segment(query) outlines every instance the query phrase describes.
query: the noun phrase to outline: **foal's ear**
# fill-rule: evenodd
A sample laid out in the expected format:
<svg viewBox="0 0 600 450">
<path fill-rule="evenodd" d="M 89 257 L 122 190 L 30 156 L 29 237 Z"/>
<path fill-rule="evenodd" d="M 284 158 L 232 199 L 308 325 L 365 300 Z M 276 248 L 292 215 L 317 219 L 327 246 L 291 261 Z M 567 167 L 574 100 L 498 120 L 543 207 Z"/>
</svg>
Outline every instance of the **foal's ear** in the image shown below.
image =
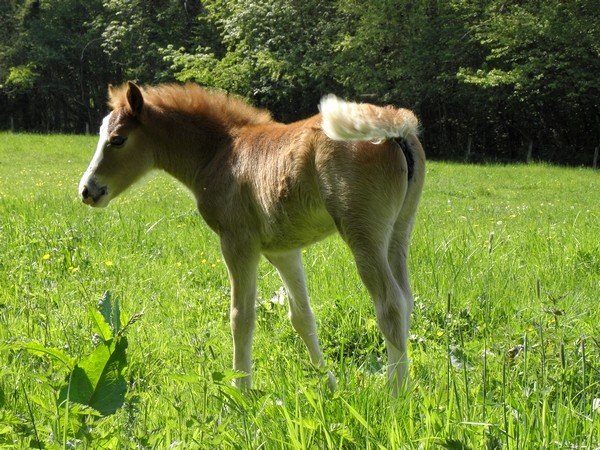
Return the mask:
<svg viewBox="0 0 600 450">
<path fill-rule="evenodd" d="M 132 81 L 128 81 L 127 99 L 133 114 L 138 115 L 141 113 L 144 102 L 143 96 L 138 86 L 134 83 Z"/>
</svg>

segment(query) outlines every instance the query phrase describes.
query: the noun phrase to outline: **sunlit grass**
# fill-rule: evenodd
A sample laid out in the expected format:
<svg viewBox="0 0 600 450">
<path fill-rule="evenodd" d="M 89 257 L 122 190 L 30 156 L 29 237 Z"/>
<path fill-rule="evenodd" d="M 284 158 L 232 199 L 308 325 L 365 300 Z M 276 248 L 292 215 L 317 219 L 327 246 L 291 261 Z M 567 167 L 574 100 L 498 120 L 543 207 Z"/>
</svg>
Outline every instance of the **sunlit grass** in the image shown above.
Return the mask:
<svg viewBox="0 0 600 450">
<path fill-rule="evenodd" d="M 229 286 L 216 237 L 203 225 L 186 190 L 163 175 L 156 176 L 99 212 L 86 207 L 77 199 L 77 184 L 96 144 L 93 137 L 0 134 L 0 444 L 25 448 L 38 438 L 47 448 L 62 448 L 65 443 L 55 437 L 60 425 L 53 389 L 66 375 L 46 360 L 2 346 L 9 343 L 35 341 L 77 357 L 91 352 L 93 329 L 87 310 L 109 289 L 129 315 L 144 311 L 143 319 L 128 331 L 128 390 L 125 406 L 113 416 L 90 422 L 88 436 L 70 436 L 70 443 L 99 448 L 415 448 L 595 448 L 600 445 L 599 406 L 600 244 L 599 173 L 588 169 L 567 169 L 543 165 L 475 166 L 431 162 L 411 251 L 411 277 L 416 300 L 410 343 L 414 392 L 391 405 L 384 378 L 385 353 L 368 296 L 357 275 L 349 252 L 337 236 L 304 251 L 308 281 L 325 355 L 340 384 L 340 391 L 332 396 L 324 386 L 324 375 L 310 368 L 306 351 L 289 324 L 285 305 L 279 304 L 281 284 L 273 268 L 263 261 L 260 267 L 257 307 L 258 324 L 254 349 L 255 391 L 247 397 L 230 388 Z"/>
</svg>

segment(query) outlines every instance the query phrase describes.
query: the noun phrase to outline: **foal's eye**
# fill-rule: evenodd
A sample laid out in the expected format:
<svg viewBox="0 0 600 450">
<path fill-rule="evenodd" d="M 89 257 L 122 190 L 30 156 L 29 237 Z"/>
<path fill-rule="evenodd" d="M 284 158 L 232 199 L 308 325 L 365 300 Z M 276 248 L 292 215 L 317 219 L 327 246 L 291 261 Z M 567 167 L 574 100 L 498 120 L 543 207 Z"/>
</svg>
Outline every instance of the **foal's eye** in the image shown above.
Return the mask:
<svg viewBox="0 0 600 450">
<path fill-rule="evenodd" d="M 112 146 L 117 147 L 121 146 L 125 143 L 127 139 L 125 137 L 117 135 L 110 137 L 109 144 Z"/>
</svg>

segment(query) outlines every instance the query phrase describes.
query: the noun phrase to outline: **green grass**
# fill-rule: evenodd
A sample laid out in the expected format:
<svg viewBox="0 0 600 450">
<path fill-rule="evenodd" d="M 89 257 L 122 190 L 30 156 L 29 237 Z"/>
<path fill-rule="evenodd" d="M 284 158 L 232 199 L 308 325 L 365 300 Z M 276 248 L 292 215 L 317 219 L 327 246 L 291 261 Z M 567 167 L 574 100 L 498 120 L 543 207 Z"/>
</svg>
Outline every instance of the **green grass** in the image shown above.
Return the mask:
<svg viewBox="0 0 600 450">
<path fill-rule="evenodd" d="M 391 404 L 382 374 L 385 354 L 370 301 L 357 276 L 349 252 L 337 236 L 304 251 L 308 282 L 323 348 L 341 387 L 337 394 L 327 393 L 323 375 L 310 368 L 306 351 L 288 322 L 286 308 L 271 300 L 281 286 L 274 269 L 264 262 L 260 268 L 257 309 L 258 324 L 254 347 L 255 391 L 245 396 L 230 387 L 231 344 L 228 321 L 228 281 L 215 236 L 202 223 L 186 190 L 164 175 L 155 176 L 100 211 L 85 207 L 77 198 L 77 184 L 96 145 L 93 137 L 0 134 L 0 448 L 233 448 L 482 449 L 591 449 L 600 447 L 600 301 L 600 173 L 587 169 L 562 168 L 543 165 L 477 166 L 431 162 L 411 249 L 411 276 L 416 299 L 410 347 L 414 393 Z M 127 330 L 126 402 L 115 414 L 100 418 L 58 407 L 56 400 L 69 372 L 54 359 L 27 352 L 22 346 L 33 341 L 79 360 L 94 351 L 94 328 L 89 312 L 108 289 L 129 316 L 143 311 L 143 317 Z"/>
</svg>

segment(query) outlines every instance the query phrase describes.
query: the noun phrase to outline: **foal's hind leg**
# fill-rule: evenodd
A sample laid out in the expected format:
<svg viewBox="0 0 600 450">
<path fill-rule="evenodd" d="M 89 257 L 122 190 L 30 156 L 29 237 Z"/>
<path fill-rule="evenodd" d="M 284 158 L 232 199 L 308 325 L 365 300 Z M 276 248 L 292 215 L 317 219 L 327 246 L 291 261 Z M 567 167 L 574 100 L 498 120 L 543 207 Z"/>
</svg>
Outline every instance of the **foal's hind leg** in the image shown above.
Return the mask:
<svg viewBox="0 0 600 450">
<path fill-rule="evenodd" d="M 385 250 L 379 247 L 369 250 L 365 247 L 357 252 L 355 250 L 355 257 L 359 273 L 373 300 L 379 327 L 385 339 L 388 356 L 388 381 L 394 397 L 408 385 L 409 379 L 407 347 L 410 316 L 412 308 L 412 300 L 399 285 L 390 265 Z"/>
<path fill-rule="evenodd" d="M 421 193 L 417 192 L 416 194 L 408 196 L 398 218 L 395 223 L 388 249 L 388 260 L 402 297 L 406 306 L 406 311 L 404 329 L 409 330 L 413 307 L 414 303 L 414 299 L 410 283 L 408 265 L 408 258 L 411 235 L 415 217 L 418 198 L 413 202 L 413 198 Z M 389 361 L 397 361 L 401 364 L 405 364 L 406 358 L 406 352 L 396 348 L 392 345 L 388 345 Z M 390 377 L 393 376 L 393 367 L 390 363 Z M 408 375 L 406 379 L 408 382 Z"/>
<path fill-rule="evenodd" d="M 352 251 L 356 262 L 358 271 L 361 278 L 372 298 L 379 327 L 385 339 L 388 356 L 388 382 L 394 396 L 407 386 L 408 380 L 408 365 L 407 348 L 409 317 L 411 311 L 412 299 L 408 297 L 399 284 L 389 260 L 388 251 L 395 218 L 391 215 L 386 219 L 375 215 L 363 214 L 346 221 L 346 226 L 342 226 L 340 232 Z M 378 218 L 378 222 L 369 219 L 374 217 Z"/>
<path fill-rule="evenodd" d="M 414 164 L 413 169 L 408 172 L 413 174 L 408 179 L 407 188 L 402 207 L 395 222 L 388 250 L 388 260 L 403 297 L 406 303 L 405 330 L 409 330 L 414 302 L 414 298 L 410 284 L 408 266 L 408 258 L 411 235 L 425 178 L 425 156 L 420 143 L 416 139 L 412 138 L 405 142 L 406 146 L 404 152 L 410 152 L 410 159 Z M 406 358 L 406 351 L 403 352 L 388 343 L 388 354 L 393 353 L 389 357 L 389 361 L 397 361 L 401 364 Z M 393 372 L 393 367 L 390 363 L 389 370 Z"/>
<path fill-rule="evenodd" d="M 310 305 L 305 281 L 305 277 L 301 257 L 300 249 L 282 253 L 277 253 L 265 255 L 270 262 L 276 267 L 284 284 L 289 297 L 289 314 L 290 320 L 293 326 L 303 340 L 309 352 L 311 363 L 318 368 L 325 368 L 326 364 L 318 341 L 315 318 Z M 331 372 L 328 372 L 328 385 L 331 390 L 335 390 L 337 386 L 335 378 Z"/>
<path fill-rule="evenodd" d="M 405 310 L 402 319 L 403 323 L 402 328 L 406 332 L 405 339 L 408 340 L 408 332 L 414 303 L 414 299 L 410 285 L 408 269 L 408 249 L 410 241 L 410 235 L 412 228 L 412 220 L 408 222 L 402 216 L 395 222 L 394 229 L 390 242 L 388 252 L 388 260 L 394 277 L 398 286 Z M 409 382 L 409 372 L 402 367 L 408 367 L 408 359 L 406 348 L 399 348 L 391 342 L 387 341 L 388 358 L 389 362 L 388 369 L 388 376 L 393 383 L 394 376 L 404 380 L 404 385 L 407 386 Z"/>
</svg>

